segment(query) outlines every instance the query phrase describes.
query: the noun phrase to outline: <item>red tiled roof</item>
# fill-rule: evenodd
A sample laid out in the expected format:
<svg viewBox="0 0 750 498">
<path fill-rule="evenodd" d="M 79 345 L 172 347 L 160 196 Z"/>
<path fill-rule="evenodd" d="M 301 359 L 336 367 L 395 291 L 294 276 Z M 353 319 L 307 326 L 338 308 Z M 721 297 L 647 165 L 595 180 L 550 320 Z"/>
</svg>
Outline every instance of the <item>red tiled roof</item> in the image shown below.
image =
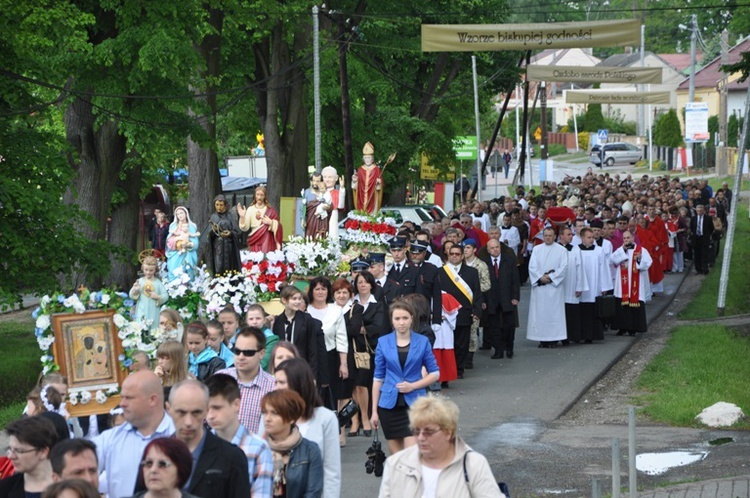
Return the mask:
<svg viewBox="0 0 750 498">
<path fill-rule="evenodd" d="M 699 88 L 716 87 L 719 81 L 725 76 L 721 69 L 722 62 L 720 56 L 696 72 L 695 77 L 695 87 Z M 747 37 L 740 43 L 729 49 L 728 56 L 728 64 L 733 64 L 739 61 L 741 54 L 750 50 L 750 37 Z M 689 89 L 689 78 L 686 78 L 677 89 L 685 90 Z"/>
<path fill-rule="evenodd" d="M 691 58 L 690 54 L 673 53 L 675 54 L 658 54 L 661 58 L 681 72 L 689 68 L 691 63 Z"/>
</svg>

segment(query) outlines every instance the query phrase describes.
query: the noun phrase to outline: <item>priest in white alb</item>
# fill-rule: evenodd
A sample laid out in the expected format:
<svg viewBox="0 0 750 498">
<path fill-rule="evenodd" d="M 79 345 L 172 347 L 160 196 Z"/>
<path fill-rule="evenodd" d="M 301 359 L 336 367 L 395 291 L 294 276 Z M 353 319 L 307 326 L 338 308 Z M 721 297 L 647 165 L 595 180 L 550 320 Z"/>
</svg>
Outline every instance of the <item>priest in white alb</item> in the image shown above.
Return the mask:
<svg viewBox="0 0 750 498">
<path fill-rule="evenodd" d="M 556 236 L 554 229 L 546 227 L 543 232 L 543 244 L 535 246 L 529 264 L 529 280 L 532 284 L 527 332 L 527 340 L 540 341 L 539 348 L 555 347 L 557 342 L 566 340 L 567 336 L 565 313 L 565 291 L 564 280 L 567 272 L 568 256 L 567 250 L 555 242 Z"/>
<path fill-rule="evenodd" d="M 587 282 L 588 290 L 582 293 L 580 300 L 581 322 L 581 337 L 586 344 L 591 344 L 593 340 L 604 340 L 603 324 L 596 312 L 596 298 L 612 290 L 612 282 L 604 250 L 595 243 L 593 230 L 588 227 L 583 227 L 580 232 L 582 242 L 579 246 L 581 253 L 584 277 Z"/>
<path fill-rule="evenodd" d="M 583 272 L 583 267 L 580 248 L 572 244 L 573 235 L 571 227 L 563 227 L 560 232 L 560 243 L 568 252 L 568 264 L 567 273 L 564 281 L 565 293 L 565 313 L 566 319 L 567 341 L 575 343 L 582 341 L 581 334 L 581 321 L 580 298 L 583 292 L 588 290 L 588 285 Z"/>
<path fill-rule="evenodd" d="M 612 327 L 618 330 L 617 336 L 627 333 L 632 336 L 637 332 L 647 332 L 647 326 L 645 308 L 645 301 L 650 285 L 648 271 L 652 263 L 652 258 L 648 251 L 641 246 L 634 243 L 634 237 L 630 231 L 624 231 L 623 236 L 623 245 L 612 254 L 612 263 L 618 266 L 618 279 L 614 286 L 614 295 L 620 300 Z"/>
</svg>

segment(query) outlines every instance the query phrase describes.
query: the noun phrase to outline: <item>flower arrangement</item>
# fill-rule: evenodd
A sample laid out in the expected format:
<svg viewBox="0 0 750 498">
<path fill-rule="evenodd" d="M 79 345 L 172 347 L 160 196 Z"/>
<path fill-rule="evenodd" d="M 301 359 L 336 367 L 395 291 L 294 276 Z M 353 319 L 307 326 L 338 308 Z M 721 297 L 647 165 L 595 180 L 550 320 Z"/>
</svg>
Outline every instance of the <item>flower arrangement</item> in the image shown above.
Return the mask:
<svg viewBox="0 0 750 498">
<path fill-rule="evenodd" d="M 193 321 L 199 318 L 204 303 L 203 296 L 207 290 L 211 278 L 204 265 L 196 270 L 192 276 L 182 268 L 176 268 L 173 273 L 175 276 L 174 280 L 164 282 L 169 298 L 164 307 L 172 308 L 177 311 L 184 321 L 188 322 Z"/>
<path fill-rule="evenodd" d="M 372 216 L 362 211 L 353 211 L 348 213 L 348 219 L 344 225 L 344 229 L 340 234 L 340 239 L 346 242 L 350 248 L 353 246 L 360 250 L 366 249 L 372 251 L 379 251 L 388 245 L 388 241 L 397 234 L 395 219 L 382 216 Z"/>
<path fill-rule="evenodd" d="M 315 239 L 300 237 L 290 237 L 289 242 L 284 245 L 283 251 L 290 266 L 295 276 L 310 277 L 323 276 L 329 277 L 337 273 L 337 269 L 341 261 L 341 248 L 338 243 L 329 239 Z"/>
<path fill-rule="evenodd" d="M 206 306 L 205 311 L 209 318 L 216 318 L 221 310 L 228 306 L 232 306 L 236 312 L 242 315 L 246 312 L 250 305 L 256 303 L 256 294 L 253 282 L 244 273 L 230 272 L 221 276 L 212 278 L 208 285 L 208 289 L 205 295 Z"/>
<path fill-rule="evenodd" d="M 283 251 L 275 251 L 267 253 L 258 252 L 242 251 L 241 256 L 243 272 L 252 284 L 255 292 L 255 300 L 258 302 L 266 302 L 278 297 L 283 284 L 286 284 L 292 272 L 292 266 L 286 261 L 286 257 Z"/>
</svg>

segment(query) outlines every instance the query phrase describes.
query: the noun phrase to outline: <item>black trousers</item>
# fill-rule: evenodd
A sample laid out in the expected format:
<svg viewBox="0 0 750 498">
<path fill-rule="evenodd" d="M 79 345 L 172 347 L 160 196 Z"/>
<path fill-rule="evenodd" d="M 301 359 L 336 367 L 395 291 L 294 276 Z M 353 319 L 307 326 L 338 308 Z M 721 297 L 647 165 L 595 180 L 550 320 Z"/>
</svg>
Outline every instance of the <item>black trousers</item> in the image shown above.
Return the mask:
<svg viewBox="0 0 750 498">
<path fill-rule="evenodd" d="M 488 316 L 486 331 L 488 336 L 488 345 L 494 348 L 496 352 L 505 351 L 514 351 L 515 331 L 515 311 L 504 312 L 500 309 Z"/>
<path fill-rule="evenodd" d="M 702 236 L 695 236 L 693 246 L 693 258 L 696 271 L 701 272 L 708 272 L 710 238 L 703 234 Z"/>
<path fill-rule="evenodd" d="M 454 353 L 456 361 L 457 372 L 462 375 L 465 369 L 465 365 L 468 355 L 471 329 L 471 325 L 457 325 L 454 331 Z"/>
</svg>

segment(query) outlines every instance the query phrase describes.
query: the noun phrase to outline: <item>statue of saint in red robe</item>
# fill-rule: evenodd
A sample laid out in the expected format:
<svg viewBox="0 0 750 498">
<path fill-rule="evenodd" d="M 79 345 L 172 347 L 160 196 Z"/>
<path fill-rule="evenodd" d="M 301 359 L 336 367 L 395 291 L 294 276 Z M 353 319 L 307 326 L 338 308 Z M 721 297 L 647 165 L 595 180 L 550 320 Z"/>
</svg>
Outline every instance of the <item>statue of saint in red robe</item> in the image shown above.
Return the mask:
<svg viewBox="0 0 750 498">
<path fill-rule="evenodd" d="M 383 182 L 380 169 L 374 161 L 374 146 L 369 142 L 363 147 L 363 160 L 364 164 L 358 169 L 352 180 L 352 188 L 354 199 L 355 209 L 365 211 L 371 215 L 377 215 L 382 205 Z"/>
</svg>

